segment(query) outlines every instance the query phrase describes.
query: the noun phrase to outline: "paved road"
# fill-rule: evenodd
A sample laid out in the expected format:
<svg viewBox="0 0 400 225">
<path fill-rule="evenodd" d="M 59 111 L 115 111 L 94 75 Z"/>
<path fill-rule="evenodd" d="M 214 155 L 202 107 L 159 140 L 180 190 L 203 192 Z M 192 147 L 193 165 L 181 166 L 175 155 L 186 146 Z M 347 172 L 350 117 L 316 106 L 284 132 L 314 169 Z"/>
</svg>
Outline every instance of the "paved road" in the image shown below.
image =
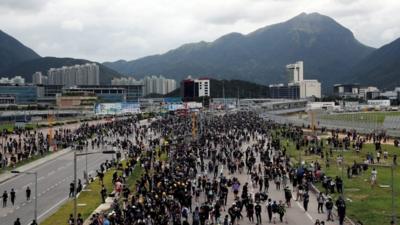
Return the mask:
<svg viewBox="0 0 400 225">
<path fill-rule="evenodd" d="M 43 164 L 34 169 L 38 174 L 38 220 L 40 221 L 53 212 L 64 202 L 68 199 L 69 189 L 69 185 L 73 180 L 73 152 L 68 152 L 68 153 L 56 159 Z M 27 224 L 33 219 L 34 211 L 34 200 L 27 202 L 25 198 L 25 190 L 28 185 L 32 191 L 32 198 L 34 198 L 35 189 L 34 188 L 34 176 L 22 174 L 0 185 L 1 194 L 6 189 L 8 193 L 13 187 L 16 192 L 16 201 L 15 206 L 12 206 L 9 199 L 7 208 L 0 208 L 0 225 L 12 225 L 18 216 L 21 220 L 22 224 Z M 111 159 L 112 155 L 97 154 L 88 156 L 88 169 L 91 175 L 95 176 L 95 170 L 99 169 L 99 165 L 107 159 Z M 85 157 L 79 157 L 77 166 L 78 170 L 78 177 L 84 184 L 83 175 L 83 171 L 85 168 Z"/>
<path fill-rule="evenodd" d="M 38 172 L 38 218 L 39 222 L 43 220 L 57 210 L 64 202 L 68 200 L 69 189 L 69 185 L 73 180 L 73 152 L 69 152 L 64 155 L 40 165 L 32 170 Z M 34 216 L 34 175 L 21 174 L 16 177 L 1 184 L 0 185 L 0 194 L 7 190 L 8 194 L 13 187 L 16 192 L 16 201 L 14 206 L 11 205 L 10 198 L 8 200 L 8 204 L 6 208 L 0 208 L 0 225 L 13 225 L 15 220 L 19 217 L 23 225 L 29 224 L 32 220 Z M 99 169 L 100 164 L 113 157 L 112 155 L 98 154 L 88 155 L 88 171 L 94 178 L 96 169 Z M 82 179 L 82 184 L 84 184 L 83 173 L 86 163 L 85 156 L 78 157 L 77 173 L 78 179 Z M 27 185 L 32 189 L 31 201 L 27 202 L 25 198 L 25 192 Z M 94 151 L 110 150 L 111 147 L 104 145 L 99 148 L 94 148 Z M 141 121 L 141 125 L 148 123 L 144 121 Z M 91 151 L 91 147 L 89 144 L 89 151 Z"/>
<path fill-rule="evenodd" d="M 302 206 L 302 202 L 297 202 L 292 199 L 292 208 L 286 208 L 286 213 L 284 219 L 284 224 L 298 225 L 313 225 L 317 219 L 321 220 L 326 221 L 326 214 L 318 214 L 316 196 L 310 193 L 310 200 L 307 213 Z M 240 174 L 238 173 L 233 174 L 229 174 L 227 169 L 219 167 L 220 171 L 224 174 L 225 177 L 230 178 L 234 177 L 238 178 L 241 184 L 241 188 L 239 193 L 239 197 L 243 186 L 246 182 L 249 183 L 249 192 L 254 198 L 254 194 L 258 192 L 258 187 L 253 189 L 250 176 L 245 173 Z M 273 182 L 271 180 L 268 196 L 273 200 L 279 201 L 280 200 L 285 201 L 283 190 L 281 186 L 281 191 L 277 191 Z M 222 219 L 227 215 L 227 211 L 234 201 L 233 191 L 229 190 L 226 212 L 222 211 Z M 262 206 L 262 224 L 270 224 L 268 221 L 268 217 L 266 207 L 266 201 Z M 246 216 L 245 207 L 242 212 L 243 219 L 239 221 L 239 225 L 245 225 L 256 224 L 250 222 Z M 244 151 L 249 146 L 253 144 L 256 140 L 251 140 L 250 142 L 243 145 L 242 150 Z M 330 225 L 338 224 L 338 221 L 335 217 L 335 222 L 325 222 L 325 224 Z M 279 218 L 276 219 L 277 224 L 283 224 L 279 222 Z M 293 192 L 294 199 L 297 193 Z M 213 176 L 212 174 L 208 174 L 209 178 Z M 205 198 L 204 194 L 203 192 L 201 198 Z M 257 157 L 257 163 L 259 163 L 259 157 Z M 288 187 L 291 187 L 290 183 Z"/>
</svg>

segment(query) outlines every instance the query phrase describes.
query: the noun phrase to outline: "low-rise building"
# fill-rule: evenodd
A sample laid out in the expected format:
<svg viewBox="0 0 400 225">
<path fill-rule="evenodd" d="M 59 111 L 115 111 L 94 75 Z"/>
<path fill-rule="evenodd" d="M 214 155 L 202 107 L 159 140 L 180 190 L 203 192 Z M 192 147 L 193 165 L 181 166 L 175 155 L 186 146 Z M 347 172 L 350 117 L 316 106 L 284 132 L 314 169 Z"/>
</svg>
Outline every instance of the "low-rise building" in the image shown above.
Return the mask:
<svg viewBox="0 0 400 225">
<path fill-rule="evenodd" d="M 97 97 L 94 93 L 84 92 L 64 92 L 66 93 L 59 94 L 56 96 L 56 100 L 57 106 L 59 109 L 66 109 L 85 110 L 92 110 L 94 107 L 97 101 Z"/>
<path fill-rule="evenodd" d="M 78 93 L 86 92 L 95 94 L 97 97 L 99 102 L 105 102 L 109 103 L 120 102 L 125 102 L 126 100 L 126 89 L 124 88 L 107 85 L 89 85 L 87 86 L 83 86 L 73 87 L 66 89 L 64 89 L 64 92 L 69 93 L 77 92 Z"/>
<path fill-rule="evenodd" d="M 33 85 L 29 85 L 27 84 L 23 85 L 7 84 L 0 84 L 0 94 L 5 94 L 10 96 L 14 96 L 15 100 L 15 104 L 35 104 L 37 101 L 37 87 Z"/>
<path fill-rule="evenodd" d="M 12 105 L 16 104 L 15 96 L 14 95 L 4 94 L 0 94 L 0 105 Z"/>
<path fill-rule="evenodd" d="M 344 98 L 349 98 L 349 97 L 353 98 L 357 98 L 359 95 L 359 91 L 360 85 L 358 84 L 335 84 L 333 88 L 333 93 L 336 97 L 337 96 Z"/>
</svg>

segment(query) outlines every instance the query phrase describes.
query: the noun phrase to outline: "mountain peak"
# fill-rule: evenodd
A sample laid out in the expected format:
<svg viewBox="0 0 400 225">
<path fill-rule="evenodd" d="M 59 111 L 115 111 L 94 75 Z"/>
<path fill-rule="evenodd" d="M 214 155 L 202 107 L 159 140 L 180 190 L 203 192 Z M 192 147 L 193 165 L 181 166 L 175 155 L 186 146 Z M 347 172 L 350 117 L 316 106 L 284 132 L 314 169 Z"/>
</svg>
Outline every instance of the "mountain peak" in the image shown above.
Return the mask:
<svg viewBox="0 0 400 225">
<path fill-rule="evenodd" d="M 0 72 L 5 70 L 19 63 L 24 61 L 39 58 L 41 57 L 31 49 L 27 47 L 17 40 L 3 31 L 1 29 L 0 32 Z"/>
<path fill-rule="evenodd" d="M 341 82 L 348 73 L 349 68 L 374 50 L 361 44 L 353 37 L 352 32 L 327 16 L 317 13 L 302 13 L 286 21 L 261 28 L 251 33 L 244 35 L 237 33 L 230 33 L 220 37 L 213 42 L 201 42 L 183 45 L 175 50 L 171 50 L 164 54 L 142 58 L 124 64 L 118 63 L 107 65 L 125 74 L 135 74 L 139 76 L 150 74 L 165 74 L 179 80 L 190 74 L 196 76 L 207 74 L 213 77 L 228 79 L 239 79 L 262 83 L 285 82 L 286 76 L 285 65 L 298 60 L 303 60 L 306 64 L 308 78 L 318 79 L 325 85 Z"/>
</svg>

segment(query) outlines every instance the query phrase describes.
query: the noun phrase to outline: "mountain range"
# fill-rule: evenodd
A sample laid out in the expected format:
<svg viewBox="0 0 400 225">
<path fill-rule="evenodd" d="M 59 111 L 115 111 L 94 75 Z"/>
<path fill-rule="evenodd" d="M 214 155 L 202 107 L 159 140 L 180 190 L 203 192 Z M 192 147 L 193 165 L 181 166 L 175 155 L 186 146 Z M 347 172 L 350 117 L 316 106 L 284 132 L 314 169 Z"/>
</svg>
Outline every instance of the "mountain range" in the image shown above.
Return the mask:
<svg viewBox="0 0 400 225">
<path fill-rule="evenodd" d="M 400 61 L 400 37 L 394 41 L 388 44 L 383 46 L 375 51 L 371 54 L 362 60 L 355 66 L 353 67 L 351 72 L 352 76 L 351 81 L 356 82 L 367 85 L 374 85 L 383 88 L 390 89 L 400 86 L 400 69 L 399 65 Z"/>
<path fill-rule="evenodd" d="M 227 34 L 211 42 L 202 42 L 186 44 L 162 54 L 149 56 L 129 61 L 121 60 L 100 64 L 100 77 L 101 83 L 109 83 L 112 78 L 123 75 L 134 75 L 136 79 L 149 75 L 160 74 L 178 81 L 188 76 L 207 76 L 214 79 L 229 79 L 255 82 L 263 85 L 287 81 L 285 65 L 301 60 L 304 61 L 305 79 L 319 79 L 323 85 L 323 90 L 326 94 L 331 91 L 332 84 L 341 83 L 357 82 L 362 84 L 375 85 L 381 88 L 391 88 L 396 85 L 400 84 L 400 71 L 396 64 L 400 56 L 400 39 L 396 40 L 378 49 L 367 46 L 359 42 L 350 30 L 341 25 L 332 18 L 316 13 L 302 13 L 284 22 L 266 26 L 247 34 L 233 33 Z M 68 58 L 42 57 L 12 37 L 0 30 L 0 76 L 10 76 L 21 75 L 29 82 L 33 73 L 39 71 L 45 73 L 50 68 L 85 63 L 89 60 Z"/>
<path fill-rule="evenodd" d="M 130 61 L 117 61 L 113 63 L 105 63 L 103 64 L 124 74 L 132 74 L 140 77 L 149 74 L 163 74 L 179 80 L 189 75 L 196 76 L 209 76 L 213 78 L 236 79 L 246 80 L 264 84 L 268 84 L 287 81 L 285 65 L 301 60 L 305 63 L 305 79 L 319 79 L 326 87 L 334 83 L 345 82 L 351 78 L 350 70 L 353 66 L 372 53 L 375 49 L 364 45 L 357 41 L 351 31 L 341 25 L 331 18 L 317 13 L 307 14 L 303 13 L 287 21 L 264 27 L 245 35 L 238 33 L 231 33 L 223 36 L 212 42 L 202 42 L 187 44 L 160 55 L 154 55 Z"/>
<path fill-rule="evenodd" d="M 28 82 L 31 82 L 33 73 L 39 71 L 46 75 L 49 68 L 58 68 L 64 66 L 69 66 L 85 64 L 92 61 L 81 59 L 49 57 L 40 57 L 37 53 L 9 35 L 0 30 L 0 77 L 12 77 L 16 75 L 22 76 Z M 109 84 L 113 77 L 121 77 L 121 74 L 107 67 L 100 63 L 96 63 L 99 65 L 100 75 L 100 84 Z"/>
<path fill-rule="evenodd" d="M 40 58 L 40 56 L 35 52 L 31 49 L 21 43 L 17 40 L 11 36 L 0 30 L 0 69 L 14 66 L 24 61 Z"/>
</svg>

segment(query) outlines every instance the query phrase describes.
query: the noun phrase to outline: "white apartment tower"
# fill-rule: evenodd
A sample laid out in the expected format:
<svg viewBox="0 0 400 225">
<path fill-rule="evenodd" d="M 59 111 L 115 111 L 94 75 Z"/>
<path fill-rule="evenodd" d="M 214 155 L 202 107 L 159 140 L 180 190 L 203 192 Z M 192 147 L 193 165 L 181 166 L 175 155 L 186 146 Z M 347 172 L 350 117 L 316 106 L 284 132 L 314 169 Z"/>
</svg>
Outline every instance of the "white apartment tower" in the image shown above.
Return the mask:
<svg viewBox="0 0 400 225">
<path fill-rule="evenodd" d="M 289 83 L 298 83 L 302 81 L 303 81 L 303 72 L 304 74 L 303 65 L 303 61 L 299 61 L 293 64 L 286 65 L 286 68 L 288 72 L 289 76 Z"/>
<path fill-rule="evenodd" d="M 147 76 L 143 79 L 144 91 L 144 95 L 147 95 L 155 93 L 156 94 L 161 94 L 163 95 L 168 93 L 176 89 L 176 81 L 172 79 L 168 79 L 162 76 Z"/>
<path fill-rule="evenodd" d="M 99 66 L 95 63 L 86 63 L 88 64 L 71 66 L 68 67 L 64 66 L 60 68 L 53 68 L 49 69 L 48 74 L 48 84 L 53 85 L 63 85 L 69 87 L 80 85 L 100 85 L 99 76 Z"/>
<path fill-rule="evenodd" d="M 210 80 L 207 78 L 200 78 L 193 81 L 198 84 L 198 96 L 201 97 L 210 96 Z"/>
</svg>

